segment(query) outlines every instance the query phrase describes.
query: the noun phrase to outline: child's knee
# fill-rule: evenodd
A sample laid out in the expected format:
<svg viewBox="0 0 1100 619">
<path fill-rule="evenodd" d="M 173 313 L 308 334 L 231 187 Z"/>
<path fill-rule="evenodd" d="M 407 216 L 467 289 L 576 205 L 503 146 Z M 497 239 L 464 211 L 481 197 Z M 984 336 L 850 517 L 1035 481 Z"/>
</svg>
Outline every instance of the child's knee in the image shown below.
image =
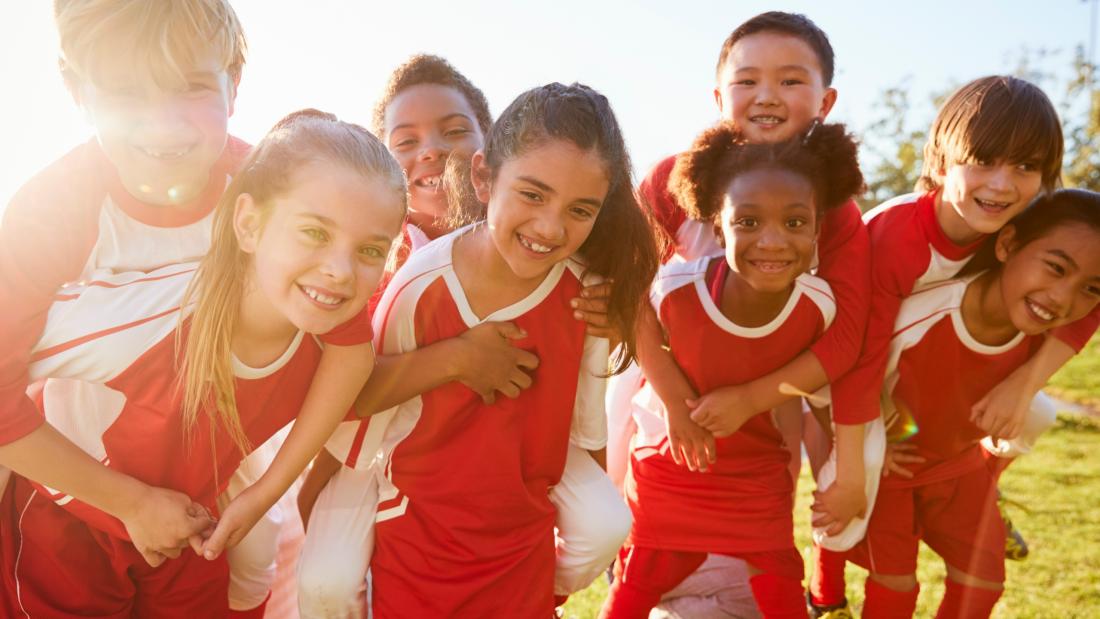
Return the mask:
<svg viewBox="0 0 1100 619">
<path fill-rule="evenodd" d="M 299 566 L 297 594 L 300 616 L 321 619 L 330 617 L 335 618 L 356 617 L 361 614 L 362 602 L 362 594 L 365 589 L 365 575 L 362 571 L 351 569 L 337 558 L 333 557 L 328 561 L 316 562 L 308 566 L 304 564 Z"/>
<path fill-rule="evenodd" d="M 915 574 L 906 574 L 902 575 L 888 574 L 884 574 L 873 572 L 869 575 L 869 579 L 893 591 L 902 592 L 906 592 L 910 591 L 916 587 L 918 583 Z"/>
</svg>

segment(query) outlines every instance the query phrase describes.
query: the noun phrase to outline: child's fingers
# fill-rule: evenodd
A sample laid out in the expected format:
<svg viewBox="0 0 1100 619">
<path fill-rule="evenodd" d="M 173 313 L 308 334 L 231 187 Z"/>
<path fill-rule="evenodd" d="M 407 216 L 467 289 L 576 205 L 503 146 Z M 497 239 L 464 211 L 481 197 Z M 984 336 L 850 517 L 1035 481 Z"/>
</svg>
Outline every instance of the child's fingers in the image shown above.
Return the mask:
<svg viewBox="0 0 1100 619">
<path fill-rule="evenodd" d="M 589 286 L 583 288 L 581 293 L 582 297 L 589 299 L 608 298 L 611 294 L 611 282 L 604 282 L 602 283 Z"/>
<path fill-rule="evenodd" d="M 523 339 L 527 337 L 527 333 L 512 322 L 502 322 L 495 324 L 498 334 L 507 339 Z"/>
<path fill-rule="evenodd" d="M 202 556 L 208 560 L 214 560 L 223 552 L 230 537 L 233 532 L 230 527 L 226 524 L 226 520 L 222 520 L 216 528 L 214 532 L 205 542 L 202 547 Z"/>
</svg>

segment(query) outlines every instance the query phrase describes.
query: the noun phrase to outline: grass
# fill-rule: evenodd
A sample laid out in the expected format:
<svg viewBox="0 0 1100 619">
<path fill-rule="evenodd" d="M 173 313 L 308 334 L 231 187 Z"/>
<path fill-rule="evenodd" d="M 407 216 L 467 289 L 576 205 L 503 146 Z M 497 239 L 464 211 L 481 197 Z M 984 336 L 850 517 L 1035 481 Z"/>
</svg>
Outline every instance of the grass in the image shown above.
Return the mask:
<svg viewBox="0 0 1100 619">
<path fill-rule="evenodd" d="M 1097 336 L 1075 357 L 1060 370 L 1051 380 L 1048 389 L 1051 393 L 1061 398 L 1088 406 L 1094 409 L 1100 409 L 1100 336 Z"/>
<path fill-rule="evenodd" d="M 1029 511 L 1010 508 L 1013 520 L 1029 542 L 1032 554 L 1025 562 L 1007 562 L 1006 590 L 993 615 L 998 618 L 1056 617 L 1070 619 L 1100 616 L 1100 513 L 1100 461 L 1095 452 L 1100 440 L 1100 419 L 1060 413 L 1057 424 L 1039 442 L 1037 449 L 1008 468 L 1000 483 L 1004 495 L 1027 506 Z M 918 577 L 922 587 L 915 617 L 933 617 L 943 592 L 943 561 L 922 545 Z M 1075 365 L 1068 366 L 1058 378 L 1066 390 L 1060 394 L 1083 393 L 1094 399 L 1100 394 L 1100 350 L 1095 339 L 1085 357 L 1078 359 L 1080 366 L 1095 368 L 1079 383 L 1073 382 L 1075 373 L 1086 371 Z M 567 617 L 582 619 L 595 618 L 607 592 L 606 580 L 600 579 L 588 589 L 572 597 L 565 608 Z M 813 487 L 807 468 L 803 469 L 796 509 L 796 543 L 808 557 L 810 493 Z M 858 615 L 862 603 L 865 572 L 849 564 L 847 595 Z"/>
</svg>

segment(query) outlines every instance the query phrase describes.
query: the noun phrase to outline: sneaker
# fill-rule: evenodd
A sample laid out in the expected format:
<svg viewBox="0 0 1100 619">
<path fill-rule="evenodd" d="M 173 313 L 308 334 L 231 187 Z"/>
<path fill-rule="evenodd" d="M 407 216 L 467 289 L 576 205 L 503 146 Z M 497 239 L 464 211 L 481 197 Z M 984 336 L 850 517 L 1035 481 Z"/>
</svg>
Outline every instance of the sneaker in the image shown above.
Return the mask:
<svg viewBox="0 0 1100 619">
<path fill-rule="evenodd" d="M 810 594 L 807 592 L 807 606 L 811 619 L 854 619 L 855 616 L 849 608 L 847 598 L 843 599 L 839 604 L 827 606 L 819 606 L 814 603 Z"/>
<path fill-rule="evenodd" d="M 997 501 L 998 509 L 1004 523 L 1006 532 L 1005 551 L 1005 558 L 1009 560 L 1020 561 L 1026 559 L 1029 554 L 1029 548 L 1026 541 L 1020 532 L 1014 525 L 1006 509 L 1009 504 L 1024 509 L 1026 512 L 1026 507 L 1014 501 L 1004 498 L 998 489 Z"/>
</svg>

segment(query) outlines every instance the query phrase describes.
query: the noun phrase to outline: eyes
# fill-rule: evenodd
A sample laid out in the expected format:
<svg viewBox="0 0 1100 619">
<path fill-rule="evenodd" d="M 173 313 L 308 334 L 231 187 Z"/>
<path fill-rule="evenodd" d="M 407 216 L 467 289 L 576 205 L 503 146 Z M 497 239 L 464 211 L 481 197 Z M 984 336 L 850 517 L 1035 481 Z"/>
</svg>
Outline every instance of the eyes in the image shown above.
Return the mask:
<svg viewBox="0 0 1100 619">
<path fill-rule="evenodd" d="M 761 224 L 758 218 L 753 216 L 743 216 L 734 219 L 733 224 L 735 228 L 739 228 L 747 230 L 756 230 Z M 807 218 L 799 216 L 792 216 L 784 219 L 783 224 L 784 228 L 790 230 L 798 230 L 805 227 L 810 223 Z"/>
<path fill-rule="evenodd" d="M 471 136 L 474 132 L 472 128 L 460 125 L 457 125 L 443 130 L 440 134 L 445 142 L 455 142 L 464 140 Z M 396 140 L 391 142 L 391 149 L 398 151 L 403 151 L 408 150 L 418 145 L 421 141 L 422 135 L 411 132 L 400 136 Z"/>
<path fill-rule="evenodd" d="M 779 79 L 779 86 L 797 86 L 807 84 L 805 79 L 793 77 Z M 751 87 L 758 84 L 759 80 L 752 78 L 742 78 L 733 82 L 734 86 L 747 87 Z"/>
<path fill-rule="evenodd" d="M 1049 274 L 1055 278 L 1061 278 L 1068 274 L 1067 268 L 1062 264 L 1054 260 L 1044 259 L 1043 262 Z M 1094 298 L 1100 298 L 1100 286 L 1093 284 L 1087 284 L 1084 289 L 1084 293 Z"/>
<path fill-rule="evenodd" d="M 300 233 L 307 244 L 319 247 L 328 243 L 331 238 L 330 234 L 324 229 L 319 227 L 305 227 L 300 229 Z M 387 259 L 389 248 L 375 244 L 368 244 L 360 247 L 357 253 L 363 259 L 370 262 Z"/>
<path fill-rule="evenodd" d="M 567 210 L 569 214 L 578 220 L 585 221 L 593 219 L 598 213 L 598 209 L 591 205 L 580 203 L 568 205 Z M 538 191 L 525 188 L 519 188 L 515 190 L 521 201 L 532 206 L 539 206 L 545 204 L 545 197 Z"/>
</svg>

